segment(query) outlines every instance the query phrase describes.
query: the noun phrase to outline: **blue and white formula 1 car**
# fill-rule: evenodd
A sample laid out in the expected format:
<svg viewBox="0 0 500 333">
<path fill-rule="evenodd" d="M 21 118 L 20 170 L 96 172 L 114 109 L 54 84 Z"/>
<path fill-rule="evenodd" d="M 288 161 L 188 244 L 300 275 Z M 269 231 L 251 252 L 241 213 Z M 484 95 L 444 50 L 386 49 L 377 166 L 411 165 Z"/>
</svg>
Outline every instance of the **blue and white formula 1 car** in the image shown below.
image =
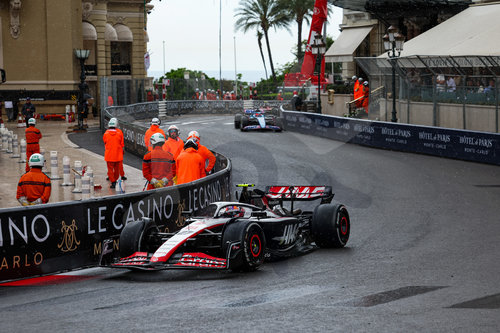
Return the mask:
<svg viewBox="0 0 500 333">
<path fill-rule="evenodd" d="M 268 108 L 261 108 L 257 110 L 250 109 L 246 109 L 242 114 L 240 113 L 235 115 L 234 124 L 235 128 L 242 131 L 255 130 L 272 130 L 277 132 L 282 131 L 283 127 L 282 119 L 274 115 L 265 112 L 271 110 Z"/>
<path fill-rule="evenodd" d="M 171 233 L 161 232 L 152 220 L 147 218 L 126 224 L 120 235 L 104 240 L 100 266 L 146 270 L 183 269 L 199 269 L 252 271 L 256 269 L 267 259 L 287 257 L 306 253 L 317 247 L 334 248 L 344 247 L 349 239 L 350 227 L 349 215 L 345 206 L 340 204 L 331 204 L 333 197 L 330 186 L 267 186 L 266 191 L 248 190 L 249 185 L 243 184 L 238 202 L 217 202 L 209 205 L 195 217 L 191 217 L 186 220 L 187 225 L 178 231 Z M 321 202 L 312 209 L 303 211 L 293 206 L 317 200 Z M 283 202 L 289 202 L 288 209 L 283 206 Z"/>
</svg>

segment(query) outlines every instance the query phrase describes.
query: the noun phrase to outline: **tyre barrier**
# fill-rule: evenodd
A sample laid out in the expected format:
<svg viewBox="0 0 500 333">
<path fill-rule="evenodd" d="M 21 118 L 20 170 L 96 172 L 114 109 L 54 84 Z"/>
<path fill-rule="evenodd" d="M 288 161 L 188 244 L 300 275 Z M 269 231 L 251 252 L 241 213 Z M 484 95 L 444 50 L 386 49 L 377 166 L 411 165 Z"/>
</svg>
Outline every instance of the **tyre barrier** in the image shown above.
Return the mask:
<svg viewBox="0 0 500 333">
<path fill-rule="evenodd" d="M 424 154 L 442 157 L 491 164 L 500 165 L 500 134 L 415 125 L 358 119 L 284 110 L 282 107 L 281 111 L 286 130 L 366 146 L 391 150 Z"/>
<path fill-rule="evenodd" d="M 215 173 L 191 183 L 141 192 L 123 194 L 78 201 L 65 202 L 15 208 L 0 209 L 0 281 L 5 281 L 43 275 L 97 265 L 102 249 L 102 241 L 110 236 L 119 234 L 126 223 L 146 217 L 152 218 L 162 231 L 168 232 L 177 230 L 184 226 L 185 220 L 182 212 L 189 210 L 196 212 L 215 201 L 226 201 L 231 199 L 231 164 L 224 156 L 217 154 L 218 165 Z M 114 246 L 119 247 L 118 242 Z"/>
</svg>

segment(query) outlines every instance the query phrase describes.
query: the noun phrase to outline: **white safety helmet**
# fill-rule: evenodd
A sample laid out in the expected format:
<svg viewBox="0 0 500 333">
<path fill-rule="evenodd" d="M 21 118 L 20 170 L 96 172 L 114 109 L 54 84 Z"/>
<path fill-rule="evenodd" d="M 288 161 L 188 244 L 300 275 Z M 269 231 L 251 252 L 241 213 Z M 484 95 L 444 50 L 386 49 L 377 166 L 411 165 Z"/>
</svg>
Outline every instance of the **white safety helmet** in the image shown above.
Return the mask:
<svg viewBox="0 0 500 333">
<path fill-rule="evenodd" d="M 198 145 L 195 139 L 193 138 L 187 139 L 184 145 L 184 149 L 190 148 L 194 148 L 194 149 L 198 150 Z"/>
<path fill-rule="evenodd" d="M 44 158 L 42 154 L 37 153 L 30 155 L 29 161 L 28 163 L 30 167 L 43 167 L 44 163 Z"/>
<path fill-rule="evenodd" d="M 171 132 L 169 131 L 173 130 L 177 131 L 178 134 L 180 134 L 180 131 L 178 127 L 174 125 L 172 125 L 168 127 L 167 132 Z"/>
<path fill-rule="evenodd" d="M 198 132 L 194 130 L 189 132 L 188 137 L 187 139 L 191 139 L 192 138 L 196 140 L 198 143 L 200 140 L 200 136 Z"/>
<path fill-rule="evenodd" d="M 357 79 L 361 82 L 364 80 L 362 79 L 364 78 L 360 77 Z"/>
<path fill-rule="evenodd" d="M 353 82 L 354 81 L 357 80 L 357 76 L 355 75 L 353 76 L 352 77 Z"/>
<path fill-rule="evenodd" d="M 117 118 L 112 118 L 109 120 L 108 127 L 116 127 L 118 126 L 118 122 Z"/>
<path fill-rule="evenodd" d="M 157 144 L 164 143 L 165 141 L 165 137 L 160 133 L 155 133 L 151 136 L 150 141 L 151 145 L 153 145 L 153 146 Z"/>
<path fill-rule="evenodd" d="M 161 123 L 160 119 L 155 117 L 155 119 L 154 117 L 151 121 L 151 125 L 160 125 Z"/>
<path fill-rule="evenodd" d="M 36 119 L 34 118 L 30 118 L 28 121 L 28 125 L 36 125 Z"/>
</svg>

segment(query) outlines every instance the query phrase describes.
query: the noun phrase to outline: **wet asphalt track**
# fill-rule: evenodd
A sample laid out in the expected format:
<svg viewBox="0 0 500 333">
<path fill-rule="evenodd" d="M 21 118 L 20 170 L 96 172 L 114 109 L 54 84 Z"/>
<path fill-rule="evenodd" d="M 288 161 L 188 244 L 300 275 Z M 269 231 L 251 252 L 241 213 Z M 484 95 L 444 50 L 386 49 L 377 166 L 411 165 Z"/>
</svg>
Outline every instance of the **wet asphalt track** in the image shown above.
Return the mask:
<svg viewBox="0 0 500 333">
<path fill-rule="evenodd" d="M 347 206 L 351 215 L 351 238 L 346 248 L 339 250 L 319 250 L 298 258 L 266 264 L 254 273 L 175 271 L 143 273 L 98 268 L 76 272 L 81 278 L 70 283 L 42 286 L 0 287 L 0 315 L 3 332 L 40 331 L 101 331 L 244 332 L 329 332 L 333 331 L 364 332 L 498 332 L 500 325 L 500 167 L 368 148 L 292 133 L 243 133 L 233 128 L 231 116 L 205 116 L 175 120 L 183 138 L 193 128 L 200 132 L 203 144 L 229 157 L 233 164 L 233 183 L 250 182 L 262 187 L 269 184 L 327 184 L 333 187 L 336 199 Z M 100 133 L 89 133 L 86 138 L 69 137 L 74 141 L 83 140 L 99 149 Z M 131 157 L 129 164 L 140 163 L 140 159 Z"/>
</svg>

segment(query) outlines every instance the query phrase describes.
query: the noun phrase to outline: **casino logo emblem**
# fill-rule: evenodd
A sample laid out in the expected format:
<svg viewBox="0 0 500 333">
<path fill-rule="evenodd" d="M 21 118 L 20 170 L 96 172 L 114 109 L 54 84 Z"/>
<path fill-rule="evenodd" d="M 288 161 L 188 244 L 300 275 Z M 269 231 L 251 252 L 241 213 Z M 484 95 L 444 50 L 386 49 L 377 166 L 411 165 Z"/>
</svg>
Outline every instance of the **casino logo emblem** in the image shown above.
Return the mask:
<svg viewBox="0 0 500 333">
<path fill-rule="evenodd" d="M 78 229 L 75 221 L 73 218 L 71 225 L 66 225 L 65 221 L 62 221 L 62 224 L 61 231 L 63 234 L 63 238 L 60 244 L 57 245 L 59 249 L 63 252 L 69 252 L 73 251 L 77 249 L 78 245 L 80 245 L 80 241 L 77 240 L 75 231 Z"/>
</svg>

